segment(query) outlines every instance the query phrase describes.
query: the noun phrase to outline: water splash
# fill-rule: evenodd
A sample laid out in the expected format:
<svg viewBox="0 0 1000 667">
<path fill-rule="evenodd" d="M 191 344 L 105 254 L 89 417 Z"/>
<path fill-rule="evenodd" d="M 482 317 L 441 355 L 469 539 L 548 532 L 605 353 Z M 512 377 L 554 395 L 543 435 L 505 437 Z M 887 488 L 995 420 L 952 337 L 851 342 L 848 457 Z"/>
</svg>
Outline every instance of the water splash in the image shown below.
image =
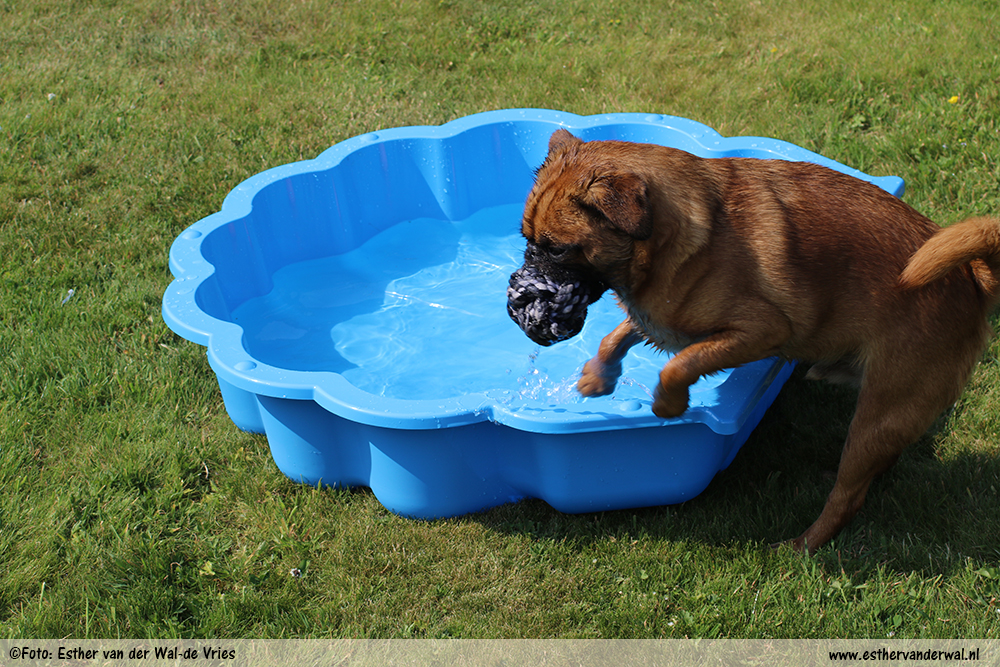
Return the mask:
<svg viewBox="0 0 1000 667">
<path fill-rule="evenodd" d="M 619 380 L 615 393 L 612 396 L 613 399 L 618 399 L 621 392 L 622 388 L 635 388 L 641 390 L 648 398 L 653 399 L 654 397 L 653 392 L 645 385 L 632 377 L 626 376 L 622 376 Z M 632 394 L 636 392 L 628 392 Z"/>
<path fill-rule="evenodd" d="M 565 404 L 579 402 L 582 398 L 576 388 L 580 373 L 556 379 L 551 378 L 547 370 L 537 366 L 537 360 L 541 351 L 541 347 L 537 347 L 529 356 L 529 366 L 527 371 L 517 378 L 517 390 L 514 397 L 523 400 L 537 401 L 549 404 Z"/>
</svg>

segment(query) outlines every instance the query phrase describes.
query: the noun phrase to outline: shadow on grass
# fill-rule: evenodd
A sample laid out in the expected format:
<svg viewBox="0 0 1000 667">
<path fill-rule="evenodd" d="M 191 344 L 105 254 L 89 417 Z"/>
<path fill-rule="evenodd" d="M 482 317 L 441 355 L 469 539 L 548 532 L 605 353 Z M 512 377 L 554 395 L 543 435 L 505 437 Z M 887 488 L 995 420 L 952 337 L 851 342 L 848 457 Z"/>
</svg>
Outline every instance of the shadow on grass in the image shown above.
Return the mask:
<svg viewBox="0 0 1000 667">
<path fill-rule="evenodd" d="M 709 548 L 770 549 L 769 544 L 796 537 L 818 517 L 833 482 L 856 397 L 854 390 L 804 380 L 804 369 L 797 370 L 729 468 L 719 473 L 702 495 L 680 505 L 569 515 L 560 513 L 541 500 L 531 499 L 468 517 L 498 532 L 577 543 L 581 548 L 610 539 L 645 539 L 699 544 Z M 814 556 L 817 561 L 859 575 L 878 567 L 936 577 L 964 566 L 966 559 L 1000 562 L 1000 460 L 990 455 L 971 451 L 942 458 L 938 453 L 938 442 L 947 435 L 952 416 L 946 414 L 916 443 L 908 448 L 895 467 L 874 481 L 863 509 L 840 535 Z"/>
</svg>

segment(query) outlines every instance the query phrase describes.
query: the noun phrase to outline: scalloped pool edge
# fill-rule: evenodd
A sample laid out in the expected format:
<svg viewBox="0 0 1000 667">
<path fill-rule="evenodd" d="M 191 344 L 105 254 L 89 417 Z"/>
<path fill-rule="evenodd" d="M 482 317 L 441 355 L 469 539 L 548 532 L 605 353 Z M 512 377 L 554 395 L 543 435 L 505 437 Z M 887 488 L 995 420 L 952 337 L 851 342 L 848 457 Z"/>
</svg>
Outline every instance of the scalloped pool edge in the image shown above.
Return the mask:
<svg viewBox="0 0 1000 667">
<path fill-rule="evenodd" d="M 331 169 L 354 151 L 376 143 L 415 138 L 446 139 L 483 126 L 530 121 L 550 124 L 553 131 L 561 127 L 580 134 L 606 126 L 667 129 L 685 136 L 671 145 L 701 156 L 750 156 L 815 162 L 871 182 L 900 197 L 904 182 L 896 176 L 872 177 L 785 141 L 756 137 L 724 137 L 708 126 L 687 119 L 653 114 L 628 113 L 585 116 L 549 110 L 517 109 L 486 112 L 454 120 L 441 126 L 418 126 L 387 129 L 347 139 L 322 152 L 317 158 L 272 168 L 243 181 L 225 197 L 220 211 L 201 219 L 182 232 L 171 246 L 169 266 L 175 278 L 164 294 L 162 313 L 167 325 L 180 336 L 207 347 L 208 359 L 231 403 L 247 403 L 252 397 L 236 397 L 241 390 L 256 396 L 310 400 L 343 417 L 381 427 L 408 429 L 441 428 L 490 421 L 525 430 L 553 433 L 572 433 L 623 427 L 642 427 L 675 423 L 705 423 L 718 433 L 733 433 L 754 406 L 746 401 L 731 414 L 721 415 L 716 411 L 695 409 L 675 420 L 662 420 L 650 414 L 623 414 L 619 423 L 608 423 L 607 417 L 590 416 L 585 408 L 569 406 L 567 418 L 555 419 L 543 410 L 506 405 L 490 392 L 445 399 L 405 400 L 374 396 L 353 386 L 339 374 L 295 371 L 269 366 L 249 356 L 242 346 L 242 329 L 235 323 L 216 319 L 198 307 L 194 297 L 202 283 L 214 273 L 214 267 L 201 253 L 201 242 L 214 230 L 250 213 L 253 197 L 268 185 L 296 175 Z M 760 394 L 754 389 L 776 361 L 767 360 L 736 369 L 726 383 L 748 389 L 750 394 Z"/>
</svg>

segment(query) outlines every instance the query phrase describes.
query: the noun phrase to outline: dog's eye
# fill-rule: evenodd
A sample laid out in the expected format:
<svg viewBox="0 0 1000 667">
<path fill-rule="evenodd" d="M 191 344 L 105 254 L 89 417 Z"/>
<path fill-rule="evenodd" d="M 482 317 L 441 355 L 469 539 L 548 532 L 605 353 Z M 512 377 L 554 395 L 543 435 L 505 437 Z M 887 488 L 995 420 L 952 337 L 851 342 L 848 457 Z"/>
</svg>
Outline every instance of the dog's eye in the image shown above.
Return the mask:
<svg viewBox="0 0 1000 667">
<path fill-rule="evenodd" d="M 548 254 L 552 259 L 557 261 L 565 259 L 571 255 L 575 249 L 575 246 L 569 245 L 557 245 L 549 247 Z"/>
</svg>

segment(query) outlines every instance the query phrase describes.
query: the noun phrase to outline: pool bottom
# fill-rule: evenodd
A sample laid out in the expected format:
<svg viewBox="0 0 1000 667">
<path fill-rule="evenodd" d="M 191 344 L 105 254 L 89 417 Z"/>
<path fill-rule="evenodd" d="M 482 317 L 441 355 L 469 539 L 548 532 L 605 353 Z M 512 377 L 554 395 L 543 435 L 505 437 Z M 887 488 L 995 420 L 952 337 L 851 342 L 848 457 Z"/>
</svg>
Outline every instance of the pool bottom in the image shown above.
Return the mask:
<svg viewBox="0 0 1000 667">
<path fill-rule="evenodd" d="M 405 400 L 444 399 L 485 394 L 507 405 L 563 406 L 584 401 L 574 388 L 584 363 L 596 352 L 602 338 L 625 317 L 610 293 L 591 306 L 584 330 L 575 338 L 544 349 L 529 340 L 506 315 L 506 288 L 510 273 L 521 263 L 525 243 L 517 225 L 523 206 L 509 205 L 484 209 L 461 221 L 418 219 L 400 222 L 347 253 L 290 264 L 274 271 L 269 292 L 247 301 L 234 310 L 231 319 L 243 329 L 243 346 L 256 360 L 278 368 L 299 371 L 339 373 L 356 388 L 374 396 Z M 587 401 L 592 409 L 616 410 L 615 401 L 651 401 L 650 388 L 669 356 L 642 345 L 631 352 L 623 363 L 623 379 L 612 397 Z M 729 377 L 728 370 L 700 380 L 691 390 L 694 403 L 710 406 L 716 399 L 715 388 Z"/>
<path fill-rule="evenodd" d="M 409 518 L 430 519 L 464 515 L 528 497 L 541 499 L 563 513 L 580 513 L 674 504 L 688 500 L 704 490 L 718 471 L 727 467 L 773 401 L 793 367 L 777 360 L 762 384 L 762 393 L 737 433 L 720 434 L 701 423 L 673 423 L 667 428 L 653 426 L 609 434 L 605 431 L 568 434 L 533 433 L 485 421 L 453 428 L 408 430 L 371 426 L 338 416 L 312 401 L 255 396 L 219 381 L 229 414 L 241 428 L 266 433 L 273 460 L 289 479 L 313 486 L 369 487 L 380 502 L 392 512 Z"/>
</svg>

